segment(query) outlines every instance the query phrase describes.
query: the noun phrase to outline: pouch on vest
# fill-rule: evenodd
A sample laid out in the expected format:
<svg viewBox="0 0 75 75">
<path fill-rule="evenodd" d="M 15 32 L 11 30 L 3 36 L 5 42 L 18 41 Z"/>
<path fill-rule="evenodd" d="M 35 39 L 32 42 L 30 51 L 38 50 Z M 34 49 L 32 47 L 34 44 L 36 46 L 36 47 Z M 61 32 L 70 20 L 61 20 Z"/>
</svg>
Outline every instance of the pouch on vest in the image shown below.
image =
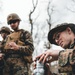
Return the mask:
<svg viewBox="0 0 75 75">
<path fill-rule="evenodd" d="M 75 50 L 71 49 L 70 50 L 66 49 L 68 50 L 62 51 L 59 53 L 58 63 L 59 65 L 58 64 L 58 69 L 59 73 L 71 73 L 73 68 L 72 67 L 72 63 L 74 60 L 75 62 L 75 56 L 73 56 Z M 73 61 L 72 60 L 72 58 L 74 58 Z M 75 63 L 73 64 L 74 66 L 75 64 Z"/>
</svg>

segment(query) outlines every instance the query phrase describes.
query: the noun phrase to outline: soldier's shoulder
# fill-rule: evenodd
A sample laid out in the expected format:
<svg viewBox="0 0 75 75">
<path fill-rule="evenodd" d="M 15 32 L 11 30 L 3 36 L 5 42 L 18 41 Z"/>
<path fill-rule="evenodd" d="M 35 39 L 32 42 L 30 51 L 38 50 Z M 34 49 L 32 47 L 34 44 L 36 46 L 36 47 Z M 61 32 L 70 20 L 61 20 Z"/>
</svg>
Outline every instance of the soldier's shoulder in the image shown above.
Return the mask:
<svg viewBox="0 0 75 75">
<path fill-rule="evenodd" d="M 28 31 L 23 29 L 20 29 L 22 33 L 27 34 L 32 34 Z"/>
</svg>

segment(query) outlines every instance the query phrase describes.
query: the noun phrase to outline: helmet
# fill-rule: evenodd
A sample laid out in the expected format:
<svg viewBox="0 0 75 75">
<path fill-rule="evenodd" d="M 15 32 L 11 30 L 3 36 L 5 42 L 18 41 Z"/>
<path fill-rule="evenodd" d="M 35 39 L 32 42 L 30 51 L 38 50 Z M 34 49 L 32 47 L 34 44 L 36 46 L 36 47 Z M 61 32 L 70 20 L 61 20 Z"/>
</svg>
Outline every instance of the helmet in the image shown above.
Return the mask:
<svg viewBox="0 0 75 75">
<path fill-rule="evenodd" d="M 48 35 L 48 39 L 51 44 L 56 44 L 57 45 L 54 39 L 53 40 L 53 35 L 58 32 L 62 32 L 62 31 L 66 30 L 67 26 L 68 28 L 69 26 L 75 35 L 75 24 L 71 23 L 61 23 L 63 24 L 59 24 L 55 27 L 49 31 Z"/>
<path fill-rule="evenodd" d="M 11 33 L 11 31 L 8 27 L 4 26 L 0 29 L 0 33 L 4 31 L 9 34 Z"/>
<path fill-rule="evenodd" d="M 21 20 L 19 16 L 15 13 L 11 13 L 13 14 L 9 14 L 7 18 L 7 23 L 11 20 L 19 20 L 20 21 Z"/>
</svg>

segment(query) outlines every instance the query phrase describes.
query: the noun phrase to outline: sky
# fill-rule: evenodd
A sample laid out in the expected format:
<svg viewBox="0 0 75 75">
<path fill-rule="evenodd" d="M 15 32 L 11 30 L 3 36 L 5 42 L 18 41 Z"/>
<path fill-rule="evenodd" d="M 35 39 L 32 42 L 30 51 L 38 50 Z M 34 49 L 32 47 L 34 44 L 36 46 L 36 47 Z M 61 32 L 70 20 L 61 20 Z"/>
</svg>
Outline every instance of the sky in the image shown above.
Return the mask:
<svg viewBox="0 0 75 75">
<path fill-rule="evenodd" d="M 20 17 L 24 19 L 26 19 L 31 9 L 31 0 L 2 0 L 3 4 L 3 9 L 5 10 L 3 10 L 5 18 L 8 14 L 12 13 L 16 13 L 19 14 Z"/>
<path fill-rule="evenodd" d="M 53 21 L 55 21 L 55 26 L 57 24 L 66 22 L 71 23 L 75 23 L 75 12 L 74 9 L 75 11 L 75 2 L 72 1 L 74 0 L 53 0 L 53 3 L 52 3 L 55 7 L 56 12 L 55 13 L 53 16 Z M 74 11 L 73 13 L 72 11 L 73 11 Z M 57 4 L 57 2 L 58 2 L 58 3 Z M 54 18 L 55 18 L 55 19 L 54 20 Z"/>
</svg>

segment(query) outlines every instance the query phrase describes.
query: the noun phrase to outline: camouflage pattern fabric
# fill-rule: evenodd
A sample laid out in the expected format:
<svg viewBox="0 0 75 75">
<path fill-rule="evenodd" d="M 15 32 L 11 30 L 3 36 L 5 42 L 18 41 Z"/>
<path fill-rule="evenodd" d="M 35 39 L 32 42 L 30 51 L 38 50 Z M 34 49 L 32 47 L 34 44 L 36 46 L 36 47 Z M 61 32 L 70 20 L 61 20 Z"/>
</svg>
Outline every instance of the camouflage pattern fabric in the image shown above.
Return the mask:
<svg viewBox="0 0 75 75">
<path fill-rule="evenodd" d="M 74 49 L 68 49 L 64 51 L 62 51 L 60 52 L 58 62 L 59 60 L 59 72 L 62 73 L 72 73 L 72 67 L 70 63 L 71 61 L 72 56 L 70 55 L 72 54 Z"/>
<path fill-rule="evenodd" d="M 30 72 L 30 67 L 32 60 L 32 54 L 34 50 L 33 41 L 31 35 L 28 31 L 19 30 L 16 32 L 14 32 L 9 35 L 8 36 L 8 37 L 5 44 L 3 52 L 4 52 L 6 56 L 5 57 L 5 67 L 3 73 L 4 71 L 4 75 L 32 75 L 28 72 Z M 9 42 L 14 42 L 21 47 L 20 48 L 18 51 L 11 50 L 11 49 L 8 45 Z"/>
<path fill-rule="evenodd" d="M 23 62 L 21 58 L 9 58 L 6 60 L 6 64 L 4 70 L 4 75 L 29 75 L 28 72 L 28 68 L 26 67 L 28 67 L 26 63 Z"/>
<path fill-rule="evenodd" d="M 4 64 L 4 60 L 2 60 L 4 59 L 0 60 L 0 74 L 3 75 Z M 5 40 L 2 40 L 0 43 L 0 54 L 3 54 L 4 55 L 2 52 L 3 47 L 5 42 Z M 3 55 L 3 57 L 4 57 L 4 56 Z"/>
<path fill-rule="evenodd" d="M 9 42 L 15 42 L 16 44 L 21 46 L 19 50 L 19 52 L 24 54 L 27 55 L 32 55 L 32 54 L 34 50 L 33 41 L 30 33 L 26 31 L 20 30 L 16 32 L 14 32 L 8 36 L 7 41 L 6 39 L 6 43 L 4 49 L 5 52 L 9 52 L 10 48 L 8 45 Z"/>
</svg>

